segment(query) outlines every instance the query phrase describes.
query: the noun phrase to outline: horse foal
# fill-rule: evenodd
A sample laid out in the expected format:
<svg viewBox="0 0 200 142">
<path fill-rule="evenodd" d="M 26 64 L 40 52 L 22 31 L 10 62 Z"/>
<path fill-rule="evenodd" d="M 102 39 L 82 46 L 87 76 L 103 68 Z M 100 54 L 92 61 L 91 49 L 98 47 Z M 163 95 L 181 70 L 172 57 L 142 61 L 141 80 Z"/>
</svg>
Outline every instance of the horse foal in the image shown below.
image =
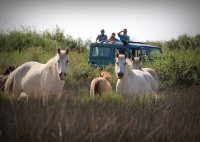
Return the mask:
<svg viewBox="0 0 200 142">
<path fill-rule="evenodd" d="M 94 78 L 92 81 L 90 87 L 90 95 L 93 96 L 97 95 L 98 94 L 100 96 L 102 96 L 103 93 L 108 92 L 112 92 L 112 88 L 110 83 L 109 81 L 111 78 L 111 76 L 109 72 L 105 71 L 100 74 L 101 76 L 102 77 Z"/>
</svg>

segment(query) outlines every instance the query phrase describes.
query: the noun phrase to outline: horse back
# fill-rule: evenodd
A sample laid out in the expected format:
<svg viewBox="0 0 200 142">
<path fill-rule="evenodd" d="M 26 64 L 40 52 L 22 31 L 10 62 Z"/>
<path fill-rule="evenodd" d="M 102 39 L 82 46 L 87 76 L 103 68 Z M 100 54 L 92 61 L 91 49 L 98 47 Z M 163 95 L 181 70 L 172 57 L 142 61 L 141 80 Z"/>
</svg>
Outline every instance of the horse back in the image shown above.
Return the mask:
<svg viewBox="0 0 200 142">
<path fill-rule="evenodd" d="M 148 72 L 153 78 L 159 82 L 159 79 L 157 74 L 153 69 L 149 68 L 142 68 L 142 70 Z"/>
<path fill-rule="evenodd" d="M 8 77 L 7 82 L 6 80 L 5 90 L 6 90 L 10 93 L 12 93 L 11 89 L 12 91 L 14 87 L 14 90 L 24 90 L 28 87 L 27 86 L 30 88 L 36 86 L 39 82 L 40 81 L 35 82 L 35 80 L 33 76 L 36 76 L 33 74 L 37 74 L 38 70 L 40 72 L 42 64 L 35 62 L 28 62 L 23 64 L 13 71 Z M 39 78 L 36 79 L 39 80 Z"/>
<path fill-rule="evenodd" d="M 147 81 L 147 83 L 149 83 L 152 93 L 156 93 L 159 89 L 159 81 L 157 73 L 152 69 L 150 68 L 142 68 L 142 70 L 145 74 L 145 77 Z"/>
<path fill-rule="evenodd" d="M 91 83 L 90 90 L 91 91 L 91 95 L 94 95 L 99 94 L 101 97 L 102 93 L 105 93 L 105 91 L 111 91 L 112 93 L 112 89 L 110 83 L 103 77 L 100 77 L 93 79 Z"/>
</svg>

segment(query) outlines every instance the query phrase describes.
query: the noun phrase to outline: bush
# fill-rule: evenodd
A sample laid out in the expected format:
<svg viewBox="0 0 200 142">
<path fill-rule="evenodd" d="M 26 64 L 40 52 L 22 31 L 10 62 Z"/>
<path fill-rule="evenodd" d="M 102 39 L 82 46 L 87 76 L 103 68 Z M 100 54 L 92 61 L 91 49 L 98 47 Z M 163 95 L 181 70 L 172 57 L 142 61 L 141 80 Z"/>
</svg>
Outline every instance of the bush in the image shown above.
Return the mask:
<svg viewBox="0 0 200 142">
<path fill-rule="evenodd" d="M 17 51 L 21 52 L 21 51 L 26 49 L 30 47 L 42 47 L 42 50 L 49 53 L 50 52 L 54 52 L 55 48 L 62 47 L 66 48 L 67 47 L 71 49 L 72 50 L 77 50 L 78 52 L 86 50 L 86 43 L 85 43 L 80 39 L 74 39 L 70 36 L 64 36 L 64 32 L 62 31 L 57 27 L 56 27 L 55 31 L 51 32 L 46 30 L 45 32 L 41 33 L 39 33 L 30 28 L 23 28 L 19 30 L 10 31 L 6 33 L 0 33 L 0 51 L 3 52 Z"/>
<path fill-rule="evenodd" d="M 153 64 L 149 65 L 150 67 L 155 69 L 158 74 L 158 75 L 163 86 L 168 85 L 166 86 L 181 85 L 192 85 L 197 84 L 195 85 L 200 85 L 200 59 L 199 55 L 195 53 L 196 52 L 191 50 L 183 51 L 172 51 L 166 50 L 168 51 L 164 51 L 163 55 L 161 59 L 162 60 L 158 60 Z"/>
</svg>

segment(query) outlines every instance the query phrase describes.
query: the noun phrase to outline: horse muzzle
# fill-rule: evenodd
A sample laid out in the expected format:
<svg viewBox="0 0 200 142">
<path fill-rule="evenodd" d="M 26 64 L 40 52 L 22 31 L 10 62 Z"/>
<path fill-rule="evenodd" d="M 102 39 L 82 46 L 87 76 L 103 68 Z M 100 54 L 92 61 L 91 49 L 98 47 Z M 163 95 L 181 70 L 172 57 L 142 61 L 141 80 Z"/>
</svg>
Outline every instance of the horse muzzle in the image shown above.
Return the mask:
<svg viewBox="0 0 200 142">
<path fill-rule="evenodd" d="M 118 79 L 122 79 L 123 77 L 123 73 L 121 72 L 119 73 L 118 74 Z"/>
<path fill-rule="evenodd" d="M 66 74 L 67 73 L 59 73 L 59 79 L 61 80 L 65 80 Z"/>
</svg>

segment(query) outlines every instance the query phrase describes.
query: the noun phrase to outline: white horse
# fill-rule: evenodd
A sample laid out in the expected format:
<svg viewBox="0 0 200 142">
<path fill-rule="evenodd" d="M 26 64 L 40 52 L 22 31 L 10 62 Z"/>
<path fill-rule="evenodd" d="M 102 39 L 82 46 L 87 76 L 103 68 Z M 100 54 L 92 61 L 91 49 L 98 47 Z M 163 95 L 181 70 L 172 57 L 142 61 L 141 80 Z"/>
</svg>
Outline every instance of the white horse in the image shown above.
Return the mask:
<svg viewBox="0 0 200 142">
<path fill-rule="evenodd" d="M 143 68 L 141 67 L 142 61 L 142 57 L 132 57 L 133 64 L 132 62 L 133 66 L 133 69 L 135 69 L 143 71 L 148 73 L 152 76 L 154 80 L 153 80 L 150 78 L 151 83 L 152 81 L 151 86 L 154 93 L 158 92 L 159 88 L 159 78 L 157 74 L 153 69 L 149 68 Z"/>
<path fill-rule="evenodd" d="M 68 62 L 68 49 L 66 50 L 67 51 L 58 49 L 57 51 L 57 55 L 55 57 L 51 59 L 45 64 L 40 63 L 36 62 L 27 62 L 20 66 L 10 74 L 6 82 L 5 87 L 5 91 L 10 95 L 11 95 L 13 100 L 17 100 L 20 96 L 22 94 L 26 94 L 28 98 L 42 99 L 43 100 L 43 104 L 47 104 L 48 102 L 48 98 L 53 95 L 57 95 L 57 100 L 60 101 L 62 93 L 63 88 L 65 83 L 65 79 Z"/>
<path fill-rule="evenodd" d="M 116 86 L 116 92 L 124 96 L 128 96 L 133 97 L 139 95 L 151 94 L 152 92 L 150 85 L 146 78 L 147 78 L 148 74 L 142 71 L 138 70 L 133 70 L 132 68 L 132 64 L 130 60 L 126 58 L 126 55 L 118 54 L 117 54 L 116 58 L 115 71 L 118 78 L 118 80 Z"/>
</svg>

